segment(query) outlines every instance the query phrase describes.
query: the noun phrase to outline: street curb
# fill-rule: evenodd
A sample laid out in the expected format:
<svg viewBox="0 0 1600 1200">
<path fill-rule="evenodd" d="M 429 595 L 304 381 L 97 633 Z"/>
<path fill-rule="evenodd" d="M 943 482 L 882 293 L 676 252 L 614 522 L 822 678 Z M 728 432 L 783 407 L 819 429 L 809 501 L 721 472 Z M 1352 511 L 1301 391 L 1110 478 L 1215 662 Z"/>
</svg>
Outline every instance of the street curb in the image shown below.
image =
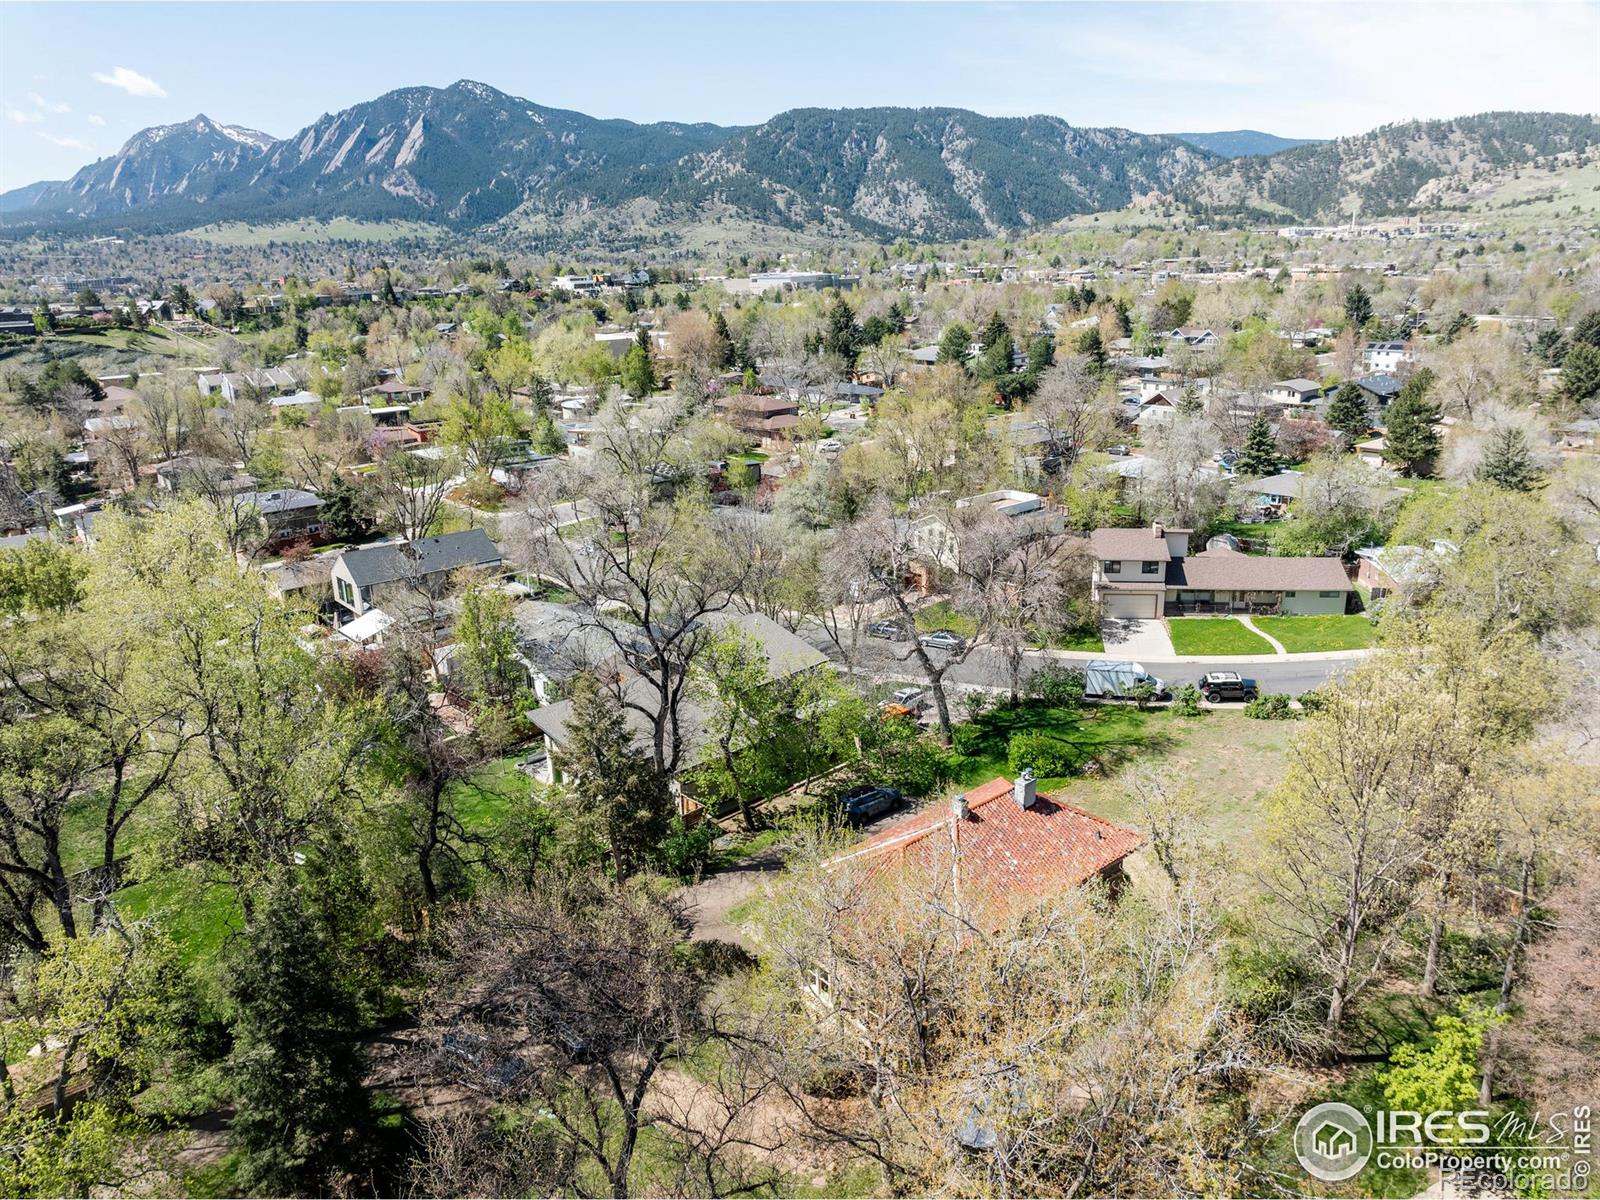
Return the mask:
<svg viewBox="0 0 1600 1200">
<path fill-rule="evenodd" d="M 1185 664 L 1250 663 L 1285 664 L 1297 662 L 1334 661 L 1357 661 L 1377 652 L 1375 647 L 1350 650 L 1278 655 L 1225 655 L 1177 657 L 1136 656 L 1141 664 L 1163 663 Z M 1089 652 L 1043 649 L 1027 653 L 1072 662 L 1084 662 L 1096 660 L 1124 661 L 1125 656 L 1110 648 L 1101 652 Z"/>
</svg>

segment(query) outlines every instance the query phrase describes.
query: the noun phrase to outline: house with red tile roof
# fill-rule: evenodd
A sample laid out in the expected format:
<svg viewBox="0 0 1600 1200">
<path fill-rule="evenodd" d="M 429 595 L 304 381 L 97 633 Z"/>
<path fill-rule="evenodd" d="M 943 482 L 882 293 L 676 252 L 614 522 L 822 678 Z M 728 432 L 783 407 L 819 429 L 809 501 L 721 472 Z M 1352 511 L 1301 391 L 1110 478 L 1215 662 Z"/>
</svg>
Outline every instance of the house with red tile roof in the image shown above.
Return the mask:
<svg viewBox="0 0 1600 1200">
<path fill-rule="evenodd" d="M 1121 864 L 1145 841 L 1141 834 L 1039 793 L 1031 771 L 1024 771 L 1014 782 L 1001 776 L 952 799 L 951 803 L 910 814 L 829 861 L 830 871 L 857 871 L 862 881 L 890 885 L 904 872 L 914 872 L 925 887 L 930 879 L 949 892 L 952 909 L 963 921 L 991 931 L 1048 900 L 1098 878 L 1115 893 L 1126 882 Z"/>
</svg>

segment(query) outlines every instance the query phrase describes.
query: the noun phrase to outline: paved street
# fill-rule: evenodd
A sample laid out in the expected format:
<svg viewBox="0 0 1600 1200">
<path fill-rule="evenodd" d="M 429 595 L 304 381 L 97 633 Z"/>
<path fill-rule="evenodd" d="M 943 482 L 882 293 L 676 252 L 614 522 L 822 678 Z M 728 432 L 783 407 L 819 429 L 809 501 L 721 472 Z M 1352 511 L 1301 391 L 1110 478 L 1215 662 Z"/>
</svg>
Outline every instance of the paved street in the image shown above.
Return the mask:
<svg viewBox="0 0 1600 1200">
<path fill-rule="evenodd" d="M 1207 671 L 1234 671 L 1257 680 L 1262 692 L 1278 692 L 1296 695 L 1316 688 L 1361 660 L 1358 654 L 1278 656 L 1244 656 L 1236 658 L 1187 658 L 1141 656 L 1136 659 L 1152 673 L 1173 685 L 1196 681 Z M 921 672 L 908 643 L 863 638 L 857 654 L 857 667 L 881 682 L 900 680 L 921 683 Z M 975 648 L 966 661 L 952 668 L 945 678 L 951 684 L 1002 689 L 1010 687 L 1010 671 L 1004 655 L 991 647 Z M 1107 651 L 1104 655 L 1033 652 L 1024 655 L 1022 670 L 1023 680 L 1046 661 L 1057 661 L 1076 666 L 1093 657 L 1132 657 Z M 836 659 L 843 658 L 820 628 L 810 624 L 799 631 L 804 638 Z"/>
</svg>

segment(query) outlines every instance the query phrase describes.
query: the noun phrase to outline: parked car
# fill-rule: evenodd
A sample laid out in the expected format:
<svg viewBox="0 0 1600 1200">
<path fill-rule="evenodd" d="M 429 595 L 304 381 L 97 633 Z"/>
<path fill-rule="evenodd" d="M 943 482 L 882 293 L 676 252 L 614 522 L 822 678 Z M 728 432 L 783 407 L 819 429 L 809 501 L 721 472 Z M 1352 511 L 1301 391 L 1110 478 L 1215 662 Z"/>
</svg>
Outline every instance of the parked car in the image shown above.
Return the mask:
<svg viewBox="0 0 1600 1200">
<path fill-rule="evenodd" d="M 912 686 L 908 686 L 896 690 L 891 696 L 892 701 L 913 710 L 920 708 L 925 698 L 925 694 L 923 688 Z"/>
<path fill-rule="evenodd" d="M 1214 703 L 1228 701 L 1248 702 L 1256 699 L 1259 693 L 1256 681 L 1233 672 L 1209 672 L 1201 677 L 1196 685 L 1206 701 Z"/>
<path fill-rule="evenodd" d="M 892 621 L 875 621 L 865 626 L 864 632 L 870 637 L 895 641 L 902 640 L 905 636 L 904 626 L 898 622 Z"/>
<path fill-rule="evenodd" d="M 897 789 L 872 785 L 860 785 L 845 793 L 842 799 L 843 813 L 848 820 L 867 820 L 889 811 L 898 806 L 904 797 Z"/>
<path fill-rule="evenodd" d="M 953 630 L 941 629 L 919 635 L 918 642 L 922 647 L 942 650 L 954 653 L 959 652 L 965 647 L 966 643 L 964 638 Z"/>
<path fill-rule="evenodd" d="M 825 453 L 837 453 L 843 450 L 843 443 L 837 439 L 831 438 L 820 440 L 818 446 L 818 450 Z"/>
</svg>

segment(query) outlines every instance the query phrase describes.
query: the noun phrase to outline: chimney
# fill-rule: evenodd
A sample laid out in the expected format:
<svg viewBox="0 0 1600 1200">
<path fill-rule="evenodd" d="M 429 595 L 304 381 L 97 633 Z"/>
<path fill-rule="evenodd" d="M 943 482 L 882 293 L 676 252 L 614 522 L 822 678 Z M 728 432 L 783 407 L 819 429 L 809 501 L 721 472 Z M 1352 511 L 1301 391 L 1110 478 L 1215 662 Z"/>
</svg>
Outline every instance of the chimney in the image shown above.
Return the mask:
<svg viewBox="0 0 1600 1200">
<path fill-rule="evenodd" d="M 969 807 L 966 795 L 960 792 L 951 800 L 951 811 L 953 819 L 964 822 L 969 816 Z"/>
<path fill-rule="evenodd" d="M 1152 525 L 1152 531 L 1154 536 L 1159 539 L 1164 537 L 1165 533 L 1163 524 L 1155 521 Z"/>
<path fill-rule="evenodd" d="M 1029 768 L 1024 768 L 1018 776 L 1013 785 L 1013 796 L 1018 806 L 1024 810 L 1032 808 L 1036 802 L 1037 796 L 1034 772 Z"/>
</svg>

